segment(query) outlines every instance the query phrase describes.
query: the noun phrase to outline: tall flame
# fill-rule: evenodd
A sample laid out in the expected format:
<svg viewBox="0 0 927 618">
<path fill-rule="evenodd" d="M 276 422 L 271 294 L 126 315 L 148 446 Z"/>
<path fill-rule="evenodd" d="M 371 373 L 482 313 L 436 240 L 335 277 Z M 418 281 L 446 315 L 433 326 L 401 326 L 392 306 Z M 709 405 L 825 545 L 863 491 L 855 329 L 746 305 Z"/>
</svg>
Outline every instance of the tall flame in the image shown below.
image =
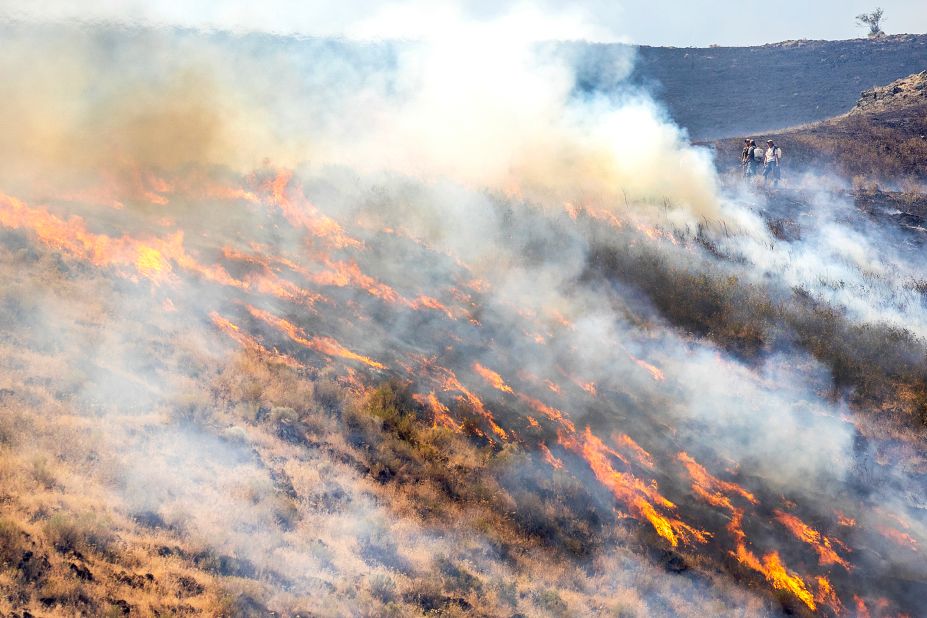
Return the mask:
<svg viewBox="0 0 927 618">
<path fill-rule="evenodd" d="M 648 521 L 657 533 L 675 547 L 682 542 L 693 542 L 706 543 L 711 535 L 707 532 L 696 528 L 680 520 L 660 512 L 657 507 L 664 510 L 675 510 L 675 505 L 659 493 L 656 483 L 647 484 L 631 474 L 618 471 L 613 468 L 609 460 L 609 456 L 623 458 L 607 446 L 587 427 L 583 435 L 579 437 L 560 435 L 560 442 L 564 447 L 581 455 L 587 462 L 598 480 L 611 491 L 615 498 L 627 506 L 633 515 Z"/>
<path fill-rule="evenodd" d="M 839 541 L 829 538 L 805 523 L 796 516 L 777 509 L 774 513 L 778 521 L 784 526 L 798 539 L 812 546 L 819 556 L 820 564 L 824 565 L 837 564 L 849 570 L 850 565 L 838 555 L 834 548 L 836 544 L 843 545 Z"/>
</svg>

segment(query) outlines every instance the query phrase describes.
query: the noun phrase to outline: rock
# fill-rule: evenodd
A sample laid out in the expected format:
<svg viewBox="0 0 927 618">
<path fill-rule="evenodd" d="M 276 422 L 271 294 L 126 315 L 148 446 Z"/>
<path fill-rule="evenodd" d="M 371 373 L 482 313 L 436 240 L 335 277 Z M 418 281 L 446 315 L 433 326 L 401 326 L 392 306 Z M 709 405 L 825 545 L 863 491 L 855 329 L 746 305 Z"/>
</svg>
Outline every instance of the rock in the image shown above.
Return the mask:
<svg viewBox="0 0 927 618">
<path fill-rule="evenodd" d="M 850 114 L 854 114 L 886 111 L 896 109 L 901 109 L 927 102 L 927 71 L 923 71 L 895 81 L 885 86 L 868 89 L 861 92 L 860 97 Z"/>
<path fill-rule="evenodd" d="M 120 610 L 124 616 L 128 616 L 131 612 L 131 608 L 130 604 L 126 601 L 122 599 L 110 599 L 108 602 Z"/>
<path fill-rule="evenodd" d="M 28 582 L 35 582 L 41 579 L 47 574 L 51 567 L 46 555 L 36 559 L 32 551 L 24 552 L 20 561 L 17 566 L 18 570 L 22 573 L 22 578 Z"/>
<path fill-rule="evenodd" d="M 90 570 L 84 566 L 73 563 L 70 563 L 69 566 L 72 573 L 78 578 L 85 581 L 94 581 L 94 578 Z"/>
<path fill-rule="evenodd" d="M 197 596 L 205 592 L 205 587 L 200 584 L 191 577 L 182 576 L 177 579 L 182 592 L 182 597 Z"/>
</svg>

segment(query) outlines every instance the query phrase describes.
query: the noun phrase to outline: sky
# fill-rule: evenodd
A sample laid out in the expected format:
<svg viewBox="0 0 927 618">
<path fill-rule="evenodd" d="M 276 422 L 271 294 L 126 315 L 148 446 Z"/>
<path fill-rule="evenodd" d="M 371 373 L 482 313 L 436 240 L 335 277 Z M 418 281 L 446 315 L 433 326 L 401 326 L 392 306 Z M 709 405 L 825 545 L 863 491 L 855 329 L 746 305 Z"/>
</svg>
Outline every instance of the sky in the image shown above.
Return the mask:
<svg viewBox="0 0 927 618">
<path fill-rule="evenodd" d="M 595 41 L 679 46 L 750 45 L 793 39 L 844 39 L 865 36 L 867 30 L 856 25 L 854 16 L 880 6 L 885 10 L 884 29 L 887 33 L 927 33 L 927 1 L 918 0 L 779 0 L 769 3 L 756 0 L 561 0 L 508 1 L 492 0 L 351 0 L 347 2 L 327 2 L 312 0 L 161 0 L 153 3 L 147 0 L 0 0 L 0 17 L 33 20 L 100 20 L 318 36 L 345 36 L 358 39 L 395 38 L 419 39 L 443 35 L 455 24 L 499 20 L 503 27 L 517 29 L 520 35 L 536 39 L 585 39 Z"/>
</svg>

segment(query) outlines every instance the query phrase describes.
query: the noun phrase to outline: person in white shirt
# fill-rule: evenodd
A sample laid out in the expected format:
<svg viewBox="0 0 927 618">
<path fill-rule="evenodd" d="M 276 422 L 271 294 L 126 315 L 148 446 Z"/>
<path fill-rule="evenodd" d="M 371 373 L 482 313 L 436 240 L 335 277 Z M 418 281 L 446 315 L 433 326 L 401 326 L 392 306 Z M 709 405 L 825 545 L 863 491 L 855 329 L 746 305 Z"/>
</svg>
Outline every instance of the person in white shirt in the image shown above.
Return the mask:
<svg viewBox="0 0 927 618">
<path fill-rule="evenodd" d="M 781 148 L 777 147 L 772 140 L 767 140 L 767 148 L 765 152 L 764 163 L 765 168 L 763 174 L 764 180 L 764 184 L 768 183 L 771 176 L 774 186 L 777 186 L 781 176 L 780 168 L 781 156 Z"/>
</svg>

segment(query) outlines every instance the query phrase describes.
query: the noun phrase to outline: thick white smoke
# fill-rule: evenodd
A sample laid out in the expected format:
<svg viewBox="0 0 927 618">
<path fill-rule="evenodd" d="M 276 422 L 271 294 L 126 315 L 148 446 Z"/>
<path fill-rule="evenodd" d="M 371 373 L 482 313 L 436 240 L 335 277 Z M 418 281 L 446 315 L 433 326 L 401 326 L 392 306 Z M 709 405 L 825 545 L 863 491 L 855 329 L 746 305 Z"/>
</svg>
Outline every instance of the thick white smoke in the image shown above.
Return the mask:
<svg viewBox="0 0 927 618">
<path fill-rule="evenodd" d="M 780 492 L 825 494 L 847 476 L 853 430 L 841 417 L 845 410 L 819 393 L 825 369 L 787 350 L 760 363 L 746 364 L 696 337 L 677 335 L 640 294 L 625 289 L 585 285 L 590 239 L 575 229 L 560 229 L 567 212 L 584 207 L 616 214 L 626 226 L 657 221 L 670 228 L 724 220 L 736 234 L 718 233 L 711 241 L 747 265 L 718 264 L 692 247 L 665 248 L 665 260 L 721 269 L 780 290 L 804 286 L 859 319 L 923 323 L 922 308 L 905 280 L 922 274 L 834 216 L 815 214 L 801 242 L 781 242 L 768 233 L 760 216 L 720 189 L 708 151 L 690 146 L 685 135 L 644 92 L 621 88 L 605 94 L 579 91 L 570 50 L 541 40 L 608 36 L 609 26 L 591 28 L 585 5 L 559 16 L 524 5 L 506 8 L 409 3 L 371 9 L 370 15 L 338 14 L 334 31 L 365 40 L 397 35 L 414 39 L 399 44 L 319 42 L 280 52 L 289 39 L 241 37 L 243 12 L 228 16 L 204 9 L 204 22 L 177 21 L 173 4 L 142 11 L 143 23 L 220 24 L 235 35 L 146 30 L 117 43 L 98 39 L 93 29 L 76 33 L 57 29 L 11 38 L 0 66 L 0 127 L 9 138 L 0 148 L 0 159 L 13 162 L 0 176 L 10 186 L 37 193 L 107 167 L 122 192 L 132 193 L 139 168 L 171 172 L 193 168 L 252 172 L 266 156 L 274 164 L 301 169 L 309 191 L 326 198 L 324 208 L 342 221 L 371 220 L 381 228 L 394 227 L 464 263 L 492 284 L 482 298 L 485 321 L 512 335 L 512 352 L 533 374 L 562 378 L 563 368 L 627 399 L 627 406 L 568 410 L 578 425 L 592 418 L 619 431 L 650 433 L 659 446 L 710 453 L 769 481 Z M 156 510 L 168 525 L 186 526 L 198 539 L 305 584 L 302 593 L 318 584 L 303 574 L 328 569 L 332 610 L 352 579 L 375 574 L 356 554 L 369 524 L 381 544 L 396 535 L 415 569 L 426 570 L 434 536 L 381 506 L 390 496 L 372 494 L 357 472 L 320 456 L 289 472 L 302 496 L 325 501 L 331 493 L 348 496 L 336 514 L 306 516 L 295 530 L 283 530 L 272 502 L 259 499 L 275 491 L 267 470 L 251 454 L 290 447 L 264 443 L 240 426 L 221 427 L 222 439 L 182 425 L 166 413 L 163 428 L 138 431 L 122 410 L 105 418 L 110 433 L 99 443 L 115 455 L 120 479 L 114 491 L 132 511 Z M 386 279 L 403 279 L 411 287 L 449 278 L 443 267 L 390 256 L 364 264 Z M 555 311 L 573 324 L 541 354 L 525 343 L 523 314 Z M 370 321 L 365 336 L 368 353 L 385 356 L 398 344 L 413 341 L 418 323 Z M 142 378 L 114 379 L 108 371 L 90 375 L 81 392 L 88 401 L 114 401 Z M 86 356 L 128 367 L 145 367 L 146 352 L 103 339 Z M 249 222 L 229 224 L 237 235 L 265 235 L 288 254 L 301 255 L 306 242 Z M 204 313 L 218 299 L 195 289 L 176 292 L 177 305 Z M 190 384 L 165 381 L 151 405 L 163 413 Z M 111 323 L 137 318 L 149 300 L 143 292 L 128 308 L 110 307 Z M 228 222 L 191 205 L 189 216 L 209 235 Z M 607 554 L 602 560 L 626 570 L 613 576 L 621 585 L 646 565 Z M 90 8 L 87 18 L 133 22 L 126 14 L 101 3 Z M 626 76 L 634 62 L 631 54 L 616 54 L 607 73 Z M 750 597 L 734 595 L 727 612 L 761 607 Z M 482 549 L 467 531 L 437 543 L 446 552 L 461 538 Z M 50 325 L 61 318 L 57 306 L 49 302 L 39 314 Z M 643 614 L 664 593 L 660 589 L 634 603 Z M 152 231 L 159 214 L 139 208 L 138 219 Z M 40 8 L 61 19 L 68 8 L 52 1 Z M 499 202 L 542 207 L 512 215 Z M 508 569 L 494 555 L 483 564 L 487 571 Z M 325 549 L 305 540 L 310 533 L 325 538 Z M 728 591 L 707 591 L 706 607 Z M 211 348 L 206 338 L 186 342 L 192 347 Z M 361 307 L 368 300 L 360 290 L 351 300 Z M 612 245 L 635 241 L 615 232 Z"/>
</svg>

